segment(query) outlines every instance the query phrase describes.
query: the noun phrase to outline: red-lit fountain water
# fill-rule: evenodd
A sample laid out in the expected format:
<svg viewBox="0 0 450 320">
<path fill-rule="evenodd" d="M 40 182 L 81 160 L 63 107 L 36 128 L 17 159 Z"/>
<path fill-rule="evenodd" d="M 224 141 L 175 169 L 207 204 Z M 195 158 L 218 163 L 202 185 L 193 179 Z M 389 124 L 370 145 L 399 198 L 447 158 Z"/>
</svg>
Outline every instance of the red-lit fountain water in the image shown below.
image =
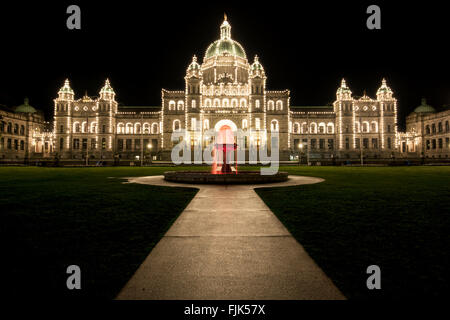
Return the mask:
<svg viewBox="0 0 450 320">
<path fill-rule="evenodd" d="M 214 146 L 213 155 L 213 161 L 211 173 L 214 174 L 237 174 L 237 145 L 234 140 L 234 135 L 231 128 L 227 125 L 223 125 L 219 130 L 217 138 L 217 142 Z M 230 166 L 233 159 L 235 167 Z"/>
<path fill-rule="evenodd" d="M 212 151 L 213 160 L 212 165 L 211 172 L 199 171 L 170 171 L 164 173 L 164 179 L 168 181 L 174 182 L 200 184 L 250 184 L 265 183 L 280 182 L 288 180 L 288 172 L 278 172 L 272 175 L 261 175 L 259 171 L 240 171 L 238 174 L 237 165 L 237 156 L 238 146 L 235 140 L 234 132 L 231 127 L 227 125 L 222 125 L 218 131 L 216 137 L 216 142 Z"/>
</svg>

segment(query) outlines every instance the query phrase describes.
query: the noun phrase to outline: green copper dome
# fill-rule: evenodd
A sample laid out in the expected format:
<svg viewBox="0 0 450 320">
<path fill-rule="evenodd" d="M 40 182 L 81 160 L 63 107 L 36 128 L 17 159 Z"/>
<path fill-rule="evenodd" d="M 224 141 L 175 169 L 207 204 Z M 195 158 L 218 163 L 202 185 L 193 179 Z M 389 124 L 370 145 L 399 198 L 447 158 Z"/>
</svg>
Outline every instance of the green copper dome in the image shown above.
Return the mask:
<svg viewBox="0 0 450 320">
<path fill-rule="evenodd" d="M 26 113 L 36 113 L 37 111 L 35 108 L 30 105 L 29 106 L 29 102 L 28 98 L 25 98 L 24 100 L 24 104 L 20 105 L 21 106 L 16 107 L 15 112 Z"/>
<path fill-rule="evenodd" d="M 220 39 L 214 42 L 210 45 L 206 51 L 205 58 L 207 59 L 216 56 L 228 55 L 232 55 L 240 57 L 246 60 L 246 55 L 244 50 L 242 46 L 231 38 L 231 26 L 228 22 L 225 14 L 224 20 L 220 28 Z"/>
<path fill-rule="evenodd" d="M 237 42 L 231 39 L 220 39 L 211 44 L 208 48 L 206 52 L 205 58 L 210 58 L 214 56 L 220 56 L 228 54 L 229 55 L 234 55 L 246 59 L 246 55 L 244 50 L 242 46 Z"/>
<path fill-rule="evenodd" d="M 424 97 L 422 100 L 422 104 L 416 108 L 415 108 L 414 112 L 417 113 L 433 113 L 437 111 L 431 106 L 426 104 L 426 100 Z"/>
</svg>

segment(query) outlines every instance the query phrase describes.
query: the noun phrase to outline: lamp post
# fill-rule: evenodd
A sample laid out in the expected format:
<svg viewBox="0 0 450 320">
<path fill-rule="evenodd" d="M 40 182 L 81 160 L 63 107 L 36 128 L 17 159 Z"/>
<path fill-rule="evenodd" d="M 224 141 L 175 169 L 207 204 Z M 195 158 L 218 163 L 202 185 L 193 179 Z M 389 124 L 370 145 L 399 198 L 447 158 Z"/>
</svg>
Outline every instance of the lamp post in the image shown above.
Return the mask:
<svg viewBox="0 0 450 320">
<path fill-rule="evenodd" d="M 363 130 L 362 119 L 360 116 L 360 123 L 359 127 L 360 131 L 360 156 L 361 166 L 363 166 L 363 137 L 362 132 Z"/>
<path fill-rule="evenodd" d="M 152 144 L 150 143 L 148 143 L 147 147 L 150 151 L 149 150 L 150 161 L 150 165 L 152 163 L 151 154 Z"/>
<path fill-rule="evenodd" d="M 301 163 L 302 154 L 303 148 L 303 143 L 299 143 L 299 144 L 298 146 L 300 150 L 299 155 L 298 165 L 302 164 Z"/>
<path fill-rule="evenodd" d="M 143 165 L 144 150 L 143 141 L 143 115 L 141 111 L 141 116 L 140 133 L 140 150 L 141 148 L 140 162 L 141 168 Z"/>
</svg>

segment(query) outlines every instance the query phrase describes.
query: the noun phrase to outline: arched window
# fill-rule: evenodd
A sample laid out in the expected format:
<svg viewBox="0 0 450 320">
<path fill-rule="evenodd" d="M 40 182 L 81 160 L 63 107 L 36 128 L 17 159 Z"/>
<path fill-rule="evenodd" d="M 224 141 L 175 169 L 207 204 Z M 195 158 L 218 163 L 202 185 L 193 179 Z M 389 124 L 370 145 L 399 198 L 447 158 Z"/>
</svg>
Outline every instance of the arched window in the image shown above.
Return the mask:
<svg viewBox="0 0 450 320">
<path fill-rule="evenodd" d="M 222 102 L 222 107 L 226 108 L 229 107 L 229 100 L 227 99 L 223 99 Z"/>
<path fill-rule="evenodd" d="M 443 131 L 442 122 L 439 122 L 438 125 L 438 132 L 441 133 Z"/>
<path fill-rule="evenodd" d="M 369 122 L 367 121 L 363 121 L 362 124 L 362 131 L 366 133 L 370 132 L 369 131 Z"/>
<path fill-rule="evenodd" d="M 334 124 L 331 122 L 330 121 L 327 125 L 327 133 L 329 134 L 333 134 L 334 132 Z"/>
<path fill-rule="evenodd" d="M 214 107 L 219 107 L 220 105 L 220 100 L 216 98 L 215 100 L 214 98 Z"/>
<path fill-rule="evenodd" d="M 140 134 L 141 132 L 141 124 L 139 123 L 135 123 L 134 128 L 134 133 L 136 134 Z"/>
<path fill-rule="evenodd" d="M 378 123 L 376 121 L 372 121 L 371 124 L 371 131 L 374 132 L 378 132 Z"/>
<path fill-rule="evenodd" d="M 73 125 L 73 132 L 75 133 L 79 133 L 80 131 L 80 123 L 78 122 L 74 122 Z"/>
<path fill-rule="evenodd" d="M 14 134 L 18 134 L 19 132 L 19 125 L 18 124 L 14 124 Z"/>
<path fill-rule="evenodd" d="M 303 122 L 301 125 L 301 133 L 303 133 L 303 134 L 308 132 L 308 127 L 306 122 Z"/>
<path fill-rule="evenodd" d="M 297 122 L 294 123 L 293 132 L 296 133 L 300 133 L 300 124 Z"/>
<path fill-rule="evenodd" d="M 118 123 L 117 128 L 117 133 L 124 133 L 125 127 L 123 123 Z"/>
<path fill-rule="evenodd" d="M 258 108 L 256 109 L 260 108 L 260 100 L 255 100 L 255 108 Z"/>
<path fill-rule="evenodd" d="M 445 132 L 449 132 L 450 131 L 449 122 L 450 121 L 446 121 L 445 124 Z"/>
<path fill-rule="evenodd" d="M 205 99 L 205 107 L 211 107 L 211 99 Z"/>
<path fill-rule="evenodd" d="M 175 110 L 175 101 L 171 100 L 170 102 L 169 100 L 169 110 Z"/>
<path fill-rule="evenodd" d="M 430 129 L 429 125 L 426 125 L 426 134 L 430 134 Z"/>
<path fill-rule="evenodd" d="M 25 129 L 24 125 L 21 125 L 20 130 L 20 135 L 24 135 L 25 133 Z M 448 126 L 448 121 L 447 124 Z"/>
<path fill-rule="evenodd" d="M 150 134 L 150 124 L 146 122 L 146 123 L 143 124 L 143 133 L 146 134 Z"/>
<path fill-rule="evenodd" d="M 10 121 L 7 126 L 7 131 L 8 133 L 12 133 L 12 124 Z"/>
<path fill-rule="evenodd" d="M 435 134 L 436 132 L 436 126 L 433 122 L 432 127 L 432 133 Z"/>
<path fill-rule="evenodd" d="M 93 133 L 97 133 L 97 122 L 92 122 L 90 126 L 90 132 Z"/>
<path fill-rule="evenodd" d="M 151 129 L 151 133 L 153 134 L 157 134 L 158 132 L 158 125 L 157 123 L 153 123 Z"/>
<path fill-rule="evenodd" d="M 82 134 L 83 133 L 87 133 L 88 129 L 87 126 L 87 122 L 85 121 L 83 121 L 81 125 Z"/>
<path fill-rule="evenodd" d="M 177 131 L 181 130 L 180 120 L 176 119 L 178 120 L 174 120 L 173 123 L 173 131 Z"/>
<path fill-rule="evenodd" d="M 313 133 L 317 133 L 317 127 L 316 123 L 312 122 L 310 125 L 310 132 Z"/>
<path fill-rule="evenodd" d="M 133 132 L 133 125 L 132 123 L 128 123 L 127 122 L 126 127 L 125 131 L 126 129 L 126 134 L 132 134 Z"/>
<path fill-rule="evenodd" d="M 322 134 L 325 133 L 326 126 L 325 123 L 321 122 L 320 124 L 319 122 L 318 131 L 318 132 Z"/>
<path fill-rule="evenodd" d="M 247 105 L 246 100 L 245 99 L 241 99 L 240 102 L 240 106 L 241 108 L 245 108 Z"/>
<path fill-rule="evenodd" d="M 177 110 L 184 110 L 184 102 L 181 100 L 179 100 L 177 106 Z"/>
<path fill-rule="evenodd" d="M 283 110 L 283 102 L 280 100 L 279 99 L 276 103 L 276 110 Z"/>
<path fill-rule="evenodd" d="M 274 101 L 270 100 L 268 102 L 268 110 L 274 110 Z"/>
<path fill-rule="evenodd" d="M 231 102 L 232 107 L 235 108 L 238 106 L 238 100 L 236 99 L 232 99 Z"/>
<path fill-rule="evenodd" d="M 355 126 L 355 133 L 360 133 L 360 125 L 359 121 L 355 121 L 354 128 Z"/>
<path fill-rule="evenodd" d="M 248 123 L 247 119 L 243 119 L 242 122 L 242 129 L 247 129 L 248 127 Z"/>
<path fill-rule="evenodd" d="M 279 131 L 279 127 L 278 122 L 277 120 L 272 120 L 271 123 L 271 131 Z"/>
</svg>

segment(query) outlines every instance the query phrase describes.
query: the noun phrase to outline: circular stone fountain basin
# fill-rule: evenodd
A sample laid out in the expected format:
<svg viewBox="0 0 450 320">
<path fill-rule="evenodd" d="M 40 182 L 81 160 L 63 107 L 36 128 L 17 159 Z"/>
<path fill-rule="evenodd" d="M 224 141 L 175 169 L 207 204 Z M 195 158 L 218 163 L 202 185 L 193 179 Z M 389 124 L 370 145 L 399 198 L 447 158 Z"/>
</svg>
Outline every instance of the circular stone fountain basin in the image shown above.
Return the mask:
<svg viewBox="0 0 450 320">
<path fill-rule="evenodd" d="M 213 174 L 209 172 L 195 171 L 169 171 L 164 173 L 164 179 L 167 181 L 183 183 L 210 184 L 257 184 L 264 183 L 283 182 L 288 180 L 288 172 L 279 172 L 273 175 L 261 175 L 260 171 L 239 171 L 238 174 L 230 173 L 232 174 Z"/>
</svg>

